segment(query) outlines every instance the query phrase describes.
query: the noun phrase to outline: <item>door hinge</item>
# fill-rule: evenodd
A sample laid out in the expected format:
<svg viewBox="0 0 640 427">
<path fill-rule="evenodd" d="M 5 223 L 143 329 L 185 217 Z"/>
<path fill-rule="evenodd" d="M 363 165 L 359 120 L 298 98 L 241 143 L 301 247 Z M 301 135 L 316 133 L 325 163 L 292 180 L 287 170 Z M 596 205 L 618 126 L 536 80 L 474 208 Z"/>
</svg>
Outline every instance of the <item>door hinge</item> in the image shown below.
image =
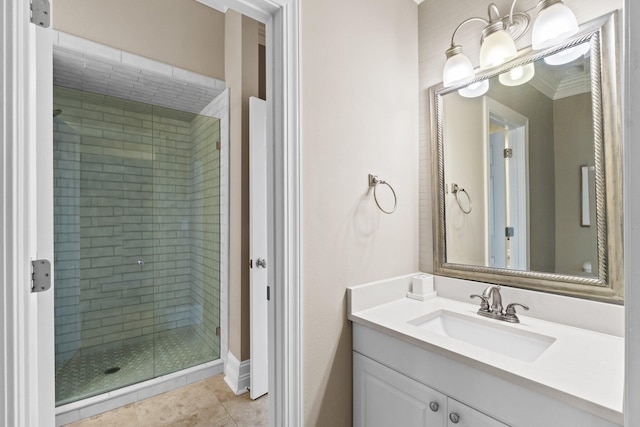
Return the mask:
<svg viewBox="0 0 640 427">
<path fill-rule="evenodd" d="M 221 334 L 221 329 L 220 327 L 216 327 L 216 328 L 215 332 L 216 336 L 220 336 Z"/>
<path fill-rule="evenodd" d="M 513 149 L 511 148 L 505 148 L 504 151 L 504 158 L 507 159 L 512 158 L 513 154 Z"/>
<path fill-rule="evenodd" d="M 514 227 L 505 227 L 505 236 L 508 237 L 514 237 L 515 234 Z"/>
<path fill-rule="evenodd" d="M 32 268 L 31 291 L 34 292 L 42 292 L 48 290 L 51 286 L 51 263 L 47 260 L 32 260 Z"/>
<path fill-rule="evenodd" d="M 30 22 L 47 29 L 50 25 L 50 4 L 49 0 L 31 0 L 30 5 L 31 13 L 31 17 Z"/>
</svg>

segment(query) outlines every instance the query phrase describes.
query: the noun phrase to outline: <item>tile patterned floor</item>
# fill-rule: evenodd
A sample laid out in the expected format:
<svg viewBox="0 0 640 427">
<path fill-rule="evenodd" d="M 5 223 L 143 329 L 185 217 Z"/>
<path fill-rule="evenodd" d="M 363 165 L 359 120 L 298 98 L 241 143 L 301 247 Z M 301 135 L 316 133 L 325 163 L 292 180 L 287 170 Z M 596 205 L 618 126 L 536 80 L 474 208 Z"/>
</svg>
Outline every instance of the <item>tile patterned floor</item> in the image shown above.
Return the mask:
<svg viewBox="0 0 640 427">
<path fill-rule="evenodd" d="M 56 365 L 56 405 L 61 405 L 109 391 L 193 366 L 217 359 L 219 355 L 198 336 L 193 328 L 188 327 L 175 330 L 171 334 L 148 341 L 75 357 L 64 363 Z M 119 371 L 108 375 L 103 372 L 110 367 L 120 367 Z"/>
<path fill-rule="evenodd" d="M 240 396 L 235 396 L 224 381 L 222 374 L 214 377 L 96 416 L 91 418 L 66 425 L 70 427 L 209 427 L 255 427 L 268 426 L 268 397 L 264 396 L 254 401 L 250 400 L 248 392 Z"/>
</svg>

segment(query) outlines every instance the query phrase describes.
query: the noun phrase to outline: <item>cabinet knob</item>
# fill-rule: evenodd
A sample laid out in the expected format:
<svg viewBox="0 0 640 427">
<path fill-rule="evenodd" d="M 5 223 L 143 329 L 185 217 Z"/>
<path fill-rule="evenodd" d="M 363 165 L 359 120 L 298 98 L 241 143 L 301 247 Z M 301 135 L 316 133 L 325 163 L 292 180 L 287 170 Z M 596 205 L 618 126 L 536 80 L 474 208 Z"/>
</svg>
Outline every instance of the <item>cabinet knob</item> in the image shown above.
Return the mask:
<svg viewBox="0 0 640 427">
<path fill-rule="evenodd" d="M 434 412 L 437 412 L 439 409 L 439 403 L 438 403 L 434 401 L 432 403 L 431 401 L 429 405 L 430 409 Z"/>
<path fill-rule="evenodd" d="M 449 414 L 449 418 L 452 423 L 456 424 L 459 422 L 460 418 L 459 414 L 454 412 L 453 412 Z"/>
</svg>

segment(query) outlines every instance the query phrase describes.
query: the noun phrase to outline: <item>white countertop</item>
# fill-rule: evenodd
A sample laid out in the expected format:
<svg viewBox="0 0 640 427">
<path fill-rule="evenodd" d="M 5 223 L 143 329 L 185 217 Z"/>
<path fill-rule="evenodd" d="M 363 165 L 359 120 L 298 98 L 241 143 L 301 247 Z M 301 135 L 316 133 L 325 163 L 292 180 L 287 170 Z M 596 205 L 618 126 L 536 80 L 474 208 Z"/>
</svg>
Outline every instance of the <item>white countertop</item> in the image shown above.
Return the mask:
<svg viewBox="0 0 640 427">
<path fill-rule="evenodd" d="M 499 376 L 510 381 L 563 401 L 578 408 L 618 424 L 623 425 L 624 353 L 624 342 L 623 338 L 529 317 L 519 312 L 520 324 L 514 324 L 492 319 L 486 320 L 519 329 L 553 337 L 556 341 L 533 362 L 526 362 L 461 341 L 426 330 L 408 322 L 439 310 L 447 310 L 475 317 L 479 305 L 438 297 L 425 301 L 419 301 L 407 298 L 397 298 L 398 292 L 387 292 L 387 298 L 380 297 L 381 286 L 377 284 L 367 291 L 366 285 L 357 287 L 358 291 L 349 290 L 349 320 L 406 341 L 413 344 Z M 370 304 L 374 292 L 375 305 Z M 362 299 L 368 300 L 364 305 Z"/>
</svg>

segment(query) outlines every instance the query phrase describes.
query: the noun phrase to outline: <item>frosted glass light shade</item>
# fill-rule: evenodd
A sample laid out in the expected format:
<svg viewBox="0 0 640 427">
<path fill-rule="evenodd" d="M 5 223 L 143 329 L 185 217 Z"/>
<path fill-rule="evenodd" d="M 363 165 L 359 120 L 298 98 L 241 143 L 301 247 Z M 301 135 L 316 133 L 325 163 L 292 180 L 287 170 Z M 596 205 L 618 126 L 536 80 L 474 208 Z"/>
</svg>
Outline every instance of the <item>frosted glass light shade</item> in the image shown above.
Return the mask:
<svg viewBox="0 0 640 427">
<path fill-rule="evenodd" d="M 572 48 L 566 49 L 553 55 L 544 58 L 545 63 L 552 65 L 559 65 L 566 64 L 575 60 L 583 56 L 590 50 L 590 42 L 586 42 Z"/>
<path fill-rule="evenodd" d="M 484 81 L 476 82 L 468 86 L 457 91 L 462 96 L 468 98 L 472 98 L 484 95 L 488 91 L 489 87 L 489 80 L 482 80 Z"/>
<path fill-rule="evenodd" d="M 534 24 L 532 32 L 532 48 L 535 50 L 541 50 L 552 46 L 576 34 L 579 30 L 576 18 L 572 11 L 566 6 L 560 2 L 543 9 L 539 12 Z"/>
<path fill-rule="evenodd" d="M 517 50 L 513 40 L 504 30 L 500 30 L 493 33 L 486 37 L 481 45 L 480 54 L 480 66 L 482 70 L 498 66 L 508 61 L 517 55 Z"/>
<path fill-rule="evenodd" d="M 529 63 L 529 64 L 522 66 L 514 68 L 500 75 L 499 78 L 500 83 L 506 86 L 517 86 L 523 84 L 527 82 L 533 78 L 535 74 L 535 68 L 533 63 Z"/>
<path fill-rule="evenodd" d="M 448 59 L 445 64 L 443 72 L 443 83 L 444 87 L 448 87 L 453 86 L 467 79 L 474 77 L 475 74 L 470 60 L 462 53 L 459 53 L 449 58 Z"/>
</svg>

